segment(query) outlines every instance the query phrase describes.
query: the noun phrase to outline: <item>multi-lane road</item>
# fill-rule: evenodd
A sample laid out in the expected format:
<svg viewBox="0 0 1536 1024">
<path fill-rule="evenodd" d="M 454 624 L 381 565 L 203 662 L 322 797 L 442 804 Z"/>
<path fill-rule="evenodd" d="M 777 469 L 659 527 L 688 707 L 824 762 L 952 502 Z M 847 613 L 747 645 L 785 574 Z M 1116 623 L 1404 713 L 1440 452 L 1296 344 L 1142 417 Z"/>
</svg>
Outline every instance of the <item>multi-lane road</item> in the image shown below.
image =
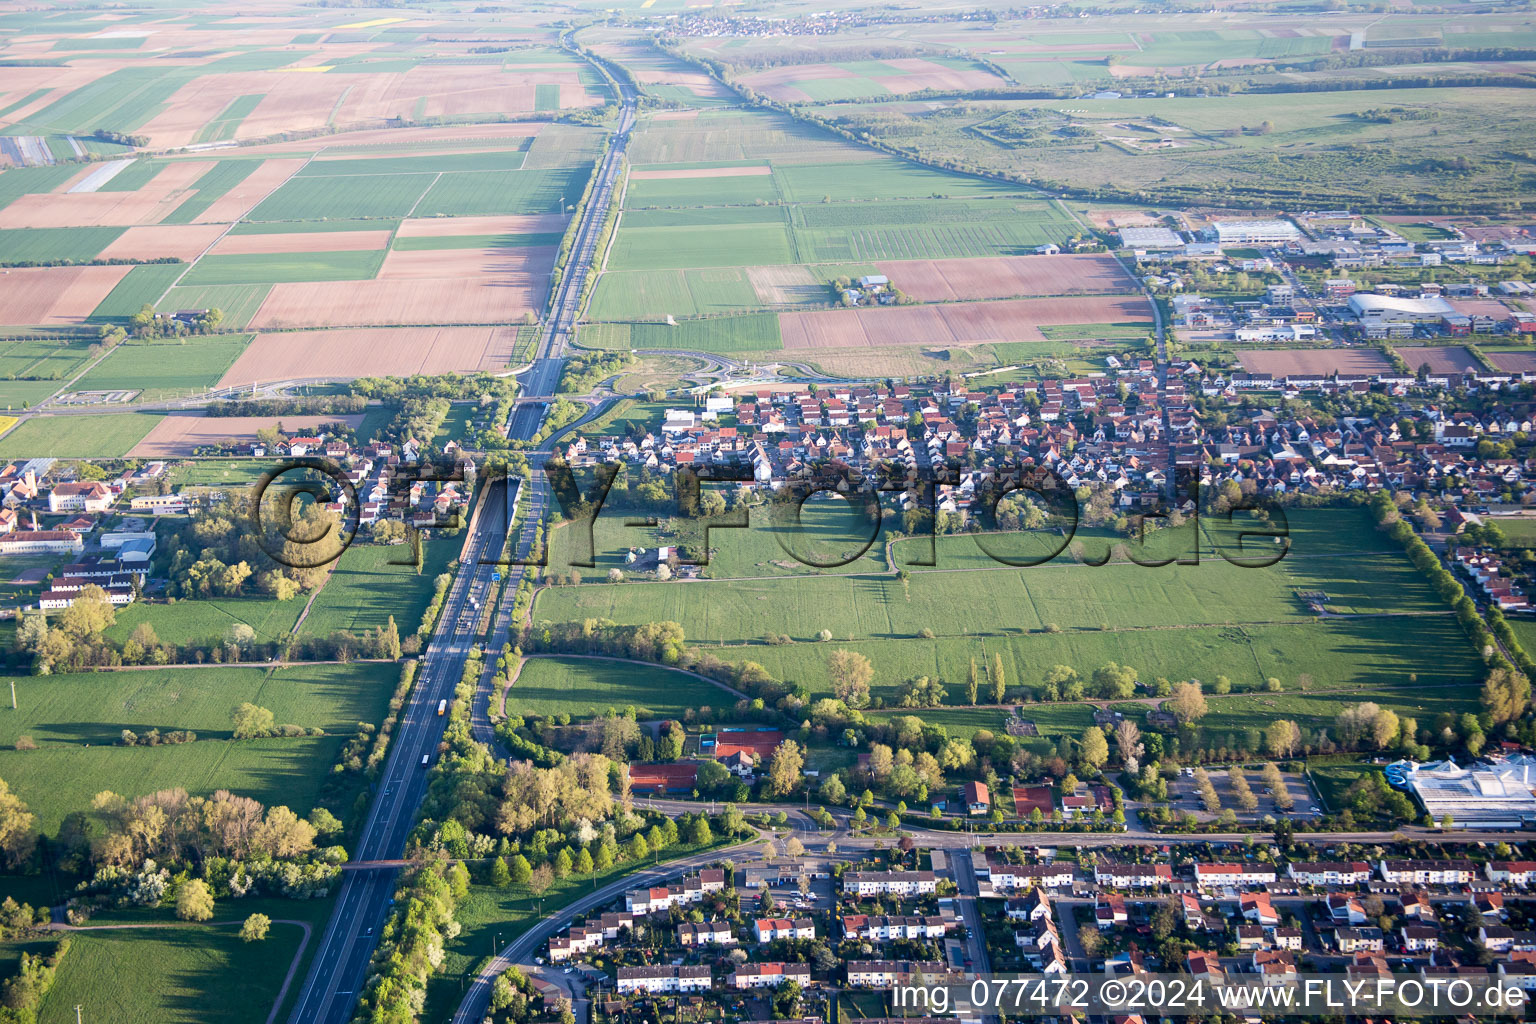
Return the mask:
<svg viewBox="0 0 1536 1024">
<path fill-rule="evenodd" d="M 505 545 L 509 520 L 506 487 L 494 485 L 484 488 L 475 522 L 466 540 L 461 569 L 450 588 L 411 696 L 404 709 L 352 860 L 361 865 L 400 857 L 426 790 L 428 773 L 423 764 L 435 761 L 446 719 L 436 714 L 439 701 L 451 700 L 477 634 L 461 625 L 475 616 L 473 601 L 484 602 L 495 560 Z M 395 886 L 395 867 L 359 867 L 345 872 L 336 904 L 290 1018 L 293 1024 L 339 1024 L 349 1020 Z"/>
<path fill-rule="evenodd" d="M 480 631 L 471 625 L 493 590 L 493 575 L 507 575 L 505 595 L 492 630 L 493 652 L 508 634 L 507 615 L 522 569 L 501 562 L 516 509 L 508 504 L 509 488 L 500 483 L 484 486 L 460 564 L 412 694 L 403 712 L 353 858 L 359 866 L 345 872 L 337 900 L 291 1015 L 290 1024 L 343 1024 L 352 1016 L 396 883 L 396 868 L 360 866 L 400 857 L 426 791 L 428 772 L 423 764 L 434 761 L 447 720 L 436 713 L 440 700 L 451 700 Z M 558 383 L 565 349 L 579 313 L 584 283 L 590 271 L 635 117 L 636 97 L 621 79 L 619 124 L 582 213 L 536 359 L 520 381 L 526 399 L 519 404 L 509 425 L 509 437 L 527 441 L 537 436 Z M 512 550 L 514 563 L 526 558 L 548 500 L 541 473 L 519 499 L 527 514 Z"/>
</svg>

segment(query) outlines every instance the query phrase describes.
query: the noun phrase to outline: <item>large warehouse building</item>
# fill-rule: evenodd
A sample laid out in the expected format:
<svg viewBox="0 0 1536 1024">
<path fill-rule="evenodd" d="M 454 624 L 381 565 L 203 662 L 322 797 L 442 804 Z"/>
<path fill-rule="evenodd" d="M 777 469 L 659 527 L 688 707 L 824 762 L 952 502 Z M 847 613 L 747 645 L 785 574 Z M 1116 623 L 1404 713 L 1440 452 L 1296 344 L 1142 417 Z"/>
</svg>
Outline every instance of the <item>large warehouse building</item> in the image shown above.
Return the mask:
<svg viewBox="0 0 1536 1024">
<path fill-rule="evenodd" d="M 1519 828 L 1536 821 L 1536 758 L 1517 755 L 1489 764 L 1475 764 L 1463 769 L 1450 760 L 1420 764 L 1410 761 L 1397 762 L 1386 769 L 1388 781 L 1408 790 L 1434 819 L 1439 821 L 1449 815 L 1454 827 L 1477 829 Z"/>
<path fill-rule="evenodd" d="M 1270 220 L 1220 221 L 1212 222 L 1208 230 L 1208 235 L 1219 244 L 1225 246 L 1256 245 L 1281 245 L 1300 240 L 1300 230 L 1288 220 Z"/>
<path fill-rule="evenodd" d="M 1439 297 L 1409 298 L 1358 292 L 1349 297 L 1349 306 L 1352 312 L 1363 324 L 1396 322 L 1401 323 L 1438 322 L 1445 316 L 1455 312 L 1448 302 Z"/>
</svg>

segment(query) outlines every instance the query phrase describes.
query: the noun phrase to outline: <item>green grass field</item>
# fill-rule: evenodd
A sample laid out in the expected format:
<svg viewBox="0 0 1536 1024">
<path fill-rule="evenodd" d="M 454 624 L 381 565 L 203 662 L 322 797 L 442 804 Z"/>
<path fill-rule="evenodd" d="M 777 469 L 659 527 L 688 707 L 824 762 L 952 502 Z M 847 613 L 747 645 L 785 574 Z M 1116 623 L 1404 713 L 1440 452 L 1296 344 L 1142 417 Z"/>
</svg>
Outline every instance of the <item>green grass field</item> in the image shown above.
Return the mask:
<svg viewBox="0 0 1536 1024">
<path fill-rule="evenodd" d="M 18 381 L 0 380 L 0 409 L 10 412 L 19 410 L 45 398 L 58 389 L 59 385 L 57 381 Z"/>
<path fill-rule="evenodd" d="M 484 171 L 514 171 L 521 168 L 526 152 L 518 149 L 473 153 L 313 160 L 299 173 L 298 177 L 356 176 L 360 177 L 386 174 L 449 173 Z"/>
<path fill-rule="evenodd" d="M 280 221 L 319 220 L 334 217 L 345 219 L 368 218 L 398 218 L 409 214 L 434 181 L 435 176 L 429 172 L 360 176 L 310 176 L 292 178 L 258 205 L 248 216 L 252 221 Z"/>
<path fill-rule="evenodd" d="M 118 458 L 123 456 L 149 432 L 162 416 L 156 414 L 121 413 L 114 414 L 59 415 L 29 419 L 0 438 L 0 458 L 51 456 L 61 458 Z"/>
<path fill-rule="evenodd" d="M 623 349 L 678 350 L 727 353 L 773 351 L 783 347 L 777 314 L 764 313 L 733 316 L 722 316 L 680 321 L 673 327 L 663 323 L 641 324 L 594 324 L 586 326 L 580 333 L 581 345 L 598 349 Z"/>
<path fill-rule="evenodd" d="M 191 287 L 178 285 L 171 288 L 157 307 L 160 312 L 185 309 L 220 309 L 224 314 L 222 326 L 238 329 L 244 328 L 256 314 L 271 289 L 270 284 L 250 284 L 246 285 L 214 285 Z"/>
<path fill-rule="evenodd" d="M 651 270 L 700 267 L 729 267 L 796 262 L 788 228 L 785 223 L 723 223 L 712 225 L 687 225 L 672 227 L 632 227 L 622 219 L 609 256 L 609 267 L 615 270 Z"/>
<path fill-rule="evenodd" d="M 705 572 L 712 578 L 821 575 L 877 572 L 884 568 L 883 543 L 864 548 L 861 540 L 853 537 L 860 515 L 845 502 L 835 498 L 811 500 L 802 507 L 799 524 L 777 523 L 766 508 L 751 508 L 749 528 L 718 528 L 709 530 L 709 560 Z M 658 527 L 626 527 L 625 521 L 644 516 L 639 510 L 605 510 L 591 523 L 594 568 L 574 566 L 571 562 L 586 545 L 585 524 L 572 522 L 560 526 L 550 534 L 548 573 L 565 577 L 574 569 L 588 580 L 603 579 L 610 568 L 625 569 L 624 557 L 630 548 L 652 548 L 659 544 L 701 546 L 703 541 L 701 530 L 688 537 L 661 533 Z M 849 562 L 824 569 L 806 565 L 795 556 L 801 555 L 817 563 Z M 672 509 L 657 508 L 657 517 L 665 520 Z"/>
<path fill-rule="evenodd" d="M 152 399 L 175 393 L 204 389 L 215 383 L 229 368 L 254 336 L 246 334 L 189 336 L 146 344 L 133 343 L 120 345 L 92 369 L 77 385 L 79 390 L 143 389 L 142 399 Z"/>
<path fill-rule="evenodd" d="M 1233 551 L 1235 529 L 1207 529 L 1200 565 L 1149 568 L 1119 558 L 1099 568 L 1079 561 L 1070 550 L 1048 564 L 1024 568 L 999 567 L 967 537 L 940 539 L 936 572 L 915 566 L 908 582 L 883 574 L 720 582 L 603 584 L 543 591 L 535 603 L 534 618 L 564 621 L 600 616 L 623 622 L 678 620 L 692 641 L 717 647 L 723 658 L 760 660 L 785 678 L 825 690 L 825 650 L 809 641 L 822 629 L 872 655 L 882 690 L 918 673 L 962 680 L 969 657 L 1003 653 L 1015 683 L 1035 683 L 1053 663 L 1069 664 L 1085 675 L 1110 659 L 1137 667 L 1144 677 L 1211 678 L 1220 673 L 1254 685 L 1273 674 L 1290 688 L 1310 674 L 1316 685 L 1406 686 L 1414 672 L 1423 686 L 1462 682 L 1476 675 L 1475 659 L 1458 627 L 1413 568 L 1371 529 L 1362 511 L 1337 509 L 1291 516 L 1292 553 L 1271 568 L 1243 568 L 1211 555 L 1212 539 Z M 1333 616 L 1318 622 L 1296 592 L 1325 590 Z M 1148 555 L 1189 548 L 1175 531 L 1163 531 Z M 1080 552 L 1089 561 L 1112 553 L 1108 538 L 1087 537 Z M 784 633 L 803 642 L 770 648 L 758 639 L 768 632 Z M 913 557 L 912 541 L 898 546 L 900 562 Z"/>
<path fill-rule="evenodd" d="M 718 269 L 637 271 L 603 274 L 593 292 L 588 316 L 600 320 L 621 320 L 647 318 L 702 316 L 764 308 L 744 269 L 723 267 Z"/>
<path fill-rule="evenodd" d="M 230 710 L 246 700 L 271 709 L 278 721 L 344 733 L 376 711 L 381 691 L 386 694 L 398 671 L 388 664 L 306 665 L 279 669 L 260 667 L 171 667 L 126 671 L 39 676 L 17 679 L 18 710 L 8 712 L 0 726 L 0 747 L 11 748 L 19 736 L 29 736 L 43 748 L 116 745 L 122 729 L 191 729 L 210 741 L 231 739 Z"/>
<path fill-rule="evenodd" d="M 680 718 L 686 710 L 708 705 L 721 706 L 734 703 L 735 698 L 726 691 L 690 675 L 662 667 L 596 659 L 530 657 L 507 696 L 508 714 L 536 715 L 570 714 L 574 719 L 603 715 L 610 709 L 621 711 L 633 705 L 643 718 Z"/>
<path fill-rule="evenodd" d="M 287 805 L 304 815 L 316 804 L 324 778 L 340 752 L 343 736 L 239 741 L 204 740 L 179 746 L 135 747 L 110 746 L 52 747 L 31 751 L 0 750 L 0 775 L 29 805 L 41 830 L 52 835 L 67 812 L 87 809 L 94 795 L 107 788 L 129 797 L 177 786 L 202 796 L 225 788 L 270 804 Z"/>
<path fill-rule="evenodd" d="M 369 280 L 377 274 L 385 255 L 385 249 L 351 251 L 213 255 L 204 256 L 185 275 L 181 283 L 188 286 L 265 284 L 287 282 Z"/>
<path fill-rule="evenodd" d="M 284 602 L 262 597 L 201 599 L 168 603 L 137 602 L 116 611 L 116 624 L 107 631 L 107 636 L 120 642 L 126 639 L 141 622 L 148 622 L 163 642 L 182 644 L 204 644 L 226 640 L 232 626 L 242 623 L 252 626 L 261 642 L 276 640 L 290 630 L 304 606 L 305 597 L 296 597 Z"/>
<path fill-rule="evenodd" d="M 264 93 L 241 95 L 232 100 L 218 116 L 206 124 L 198 133 L 194 141 L 199 142 L 218 141 L 233 138 L 243 120 L 254 112 L 256 108 L 265 97 Z"/>
<path fill-rule="evenodd" d="M 247 459 L 196 459 L 177 464 L 170 472 L 173 483 L 180 484 L 246 486 L 254 486 L 273 463 L 267 460 Z"/>
<path fill-rule="evenodd" d="M 202 795 L 224 787 L 270 804 L 286 804 L 302 814 L 310 809 L 342 746 L 360 721 L 380 721 L 399 671 L 393 664 L 307 665 L 270 671 L 265 668 L 175 668 L 18 679 L 18 714 L 6 728 L 6 749 L 0 749 L 0 774 L 37 814 L 40 829 L 51 834 L 65 814 L 86 808 L 94 794 L 106 788 L 130 797 L 177 785 Z M 272 709 L 278 721 L 325 728 L 323 737 L 234 741 L 228 739 L 231 708 L 246 699 Z M 190 744 L 137 747 L 114 746 L 123 727 L 139 732 L 151 728 L 196 730 L 201 738 Z M 9 749 L 18 735 L 32 735 L 40 748 L 26 752 Z"/>
<path fill-rule="evenodd" d="M 565 166 L 511 171 L 470 171 L 442 175 L 423 196 L 414 214 L 416 217 L 514 215 L 559 212 L 562 199 L 566 205 L 574 204 L 581 196 L 591 170 L 590 166 Z"/>
<path fill-rule="evenodd" d="M 972 198 L 963 199 L 814 204 L 792 207 L 791 217 L 797 249 L 803 262 L 825 262 L 900 259 L 958 258 L 1018 254 L 1045 243 L 1064 241 L 1076 227 L 1052 205 L 1029 198 Z"/>
<path fill-rule="evenodd" d="M 37 1016 L 39 1024 L 73 1024 L 78 1005 L 83 1018 L 128 1024 L 155 1024 L 220 1022 L 264 1024 L 303 936 L 299 926 L 274 923 L 266 941 L 247 943 L 238 938 L 238 925 L 103 930 L 76 934 Z M 264 908 L 274 917 L 292 915 L 270 907 Z"/>
<path fill-rule="evenodd" d="M 885 199 L 951 197 L 974 197 L 1021 193 L 1021 186 L 990 182 L 967 175 L 951 174 L 895 159 L 886 158 L 861 162 L 817 164 L 775 164 L 773 174 L 780 191 L 787 200 L 798 203 L 817 203 L 829 197 L 833 200 L 858 200 L 874 197 Z"/>
<path fill-rule="evenodd" d="M 321 636 L 343 629 L 358 632 L 384 626 L 392 614 L 402 637 L 416 630 L 433 591 L 433 580 L 460 551 L 460 541 L 454 538 L 437 538 L 426 541 L 424 552 L 425 564 L 419 575 L 411 564 L 391 565 L 390 559 L 409 560 L 409 547 L 355 543 L 343 553 L 301 627 L 305 634 Z"/>
<path fill-rule="evenodd" d="M 0 229 L 0 259 L 8 263 L 39 262 L 62 260 L 81 262 L 92 260 L 127 229 L 120 227 L 71 227 L 67 228 Z"/>
<path fill-rule="evenodd" d="M 748 205 L 758 202 L 774 202 L 781 198 L 774 177 L 770 174 L 738 176 L 630 179 L 625 196 L 625 208 Z"/>
<path fill-rule="evenodd" d="M 1381 772 L 1380 766 L 1355 763 L 1318 763 L 1308 762 L 1308 770 L 1328 810 L 1337 811 L 1349 805 L 1344 795 L 1349 787 L 1365 775 Z"/>
<path fill-rule="evenodd" d="M 4 174 L 0 174 L 0 207 L 7 205 L 23 195 L 51 191 L 79 172 L 79 166 L 62 163 L 49 166 L 14 168 L 8 168 Z"/>
<path fill-rule="evenodd" d="M 188 268 L 185 263 L 140 265 L 132 268 L 93 311 L 89 319 L 94 322 L 124 323 L 141 310 L 145 304 L 154 305 Z"/>
<path fill-rule="evenodd" d="M 54 381 L 69 377 L 81 368 L 89 358 L 91 341 L 87 338 L 60 335 L 56 338 L 32 338 L 16 341 L 0 341 L 0 378 L 31 378 Z"/>
</svg>

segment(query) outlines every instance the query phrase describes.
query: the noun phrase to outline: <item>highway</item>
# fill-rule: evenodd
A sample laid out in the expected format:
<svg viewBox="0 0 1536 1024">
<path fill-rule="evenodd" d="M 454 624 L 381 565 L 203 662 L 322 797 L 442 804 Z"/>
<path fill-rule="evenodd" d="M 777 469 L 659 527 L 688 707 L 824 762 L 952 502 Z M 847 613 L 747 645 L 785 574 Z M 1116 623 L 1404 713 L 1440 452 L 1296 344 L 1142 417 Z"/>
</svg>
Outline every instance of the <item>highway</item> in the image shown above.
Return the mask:
<svg viewBox="0 0 1536 1024">
<path fill-rule="evenodd" d="M 386 861 L 400 857 L 427 788 L 422 758 L 435 759 L 447 719 L 437 716 L 438 702 L 452 698 L 477 635 L 478 611 L 492 591 L 493 573 L 507 574 L 506 596 L 493 627 L 491 657 L 511 628 L 506 622 L 522 567 L 498 565 L 516 509 L 508 509 L 506 486 L 492 483 L 484 486 L 456 574 L 414 690 L 404 710 L 352 859 L 359 862 Z M 351 1018 L 395 890 L 397 867 L 381 867 L 346 871 L 332 912 L 289 1020 L 293 1024 L 343 1024 Z M 579 313 L 583 284 L 589 272 L 635 118 L 636 95 L 620 80 L 620 120 L 582 215 L 534 364 L 521 376 L 522 394 L 534 400 L 520 400 L 509 425 L 509 437 L 529 441 L 537 435 L 558 382 L 565 349 Z M 526 558 L 548 500 L 541 473 L 520 499 L 528 511 L 514 554 Z"/>
<path fill-rule="evenodd" d="M 483 601 L 494 565 L 479 563 L 497 558 L 507 540 L 508 516 L 505 487 L 492 484 L 483 490 L 474 528 L 467 534 L 462 567 L 451 586 L 412 694 L 404 709 L 352 859 L 359 862 L 384 861 L 400 857 L 425 793 L 428 773 L 422 759 L 435 760 L 447 719 L 436 714 L 439 701 L 452 699 L 476 634 L 463 624 L 478 617 L 470 600 Z M 295 1024 L 342 1024 L 350 1018 L 396 884 L 394 866 L 345 871 L 332 916 L 326 926 L 290 1019 Z"/>
</svg>

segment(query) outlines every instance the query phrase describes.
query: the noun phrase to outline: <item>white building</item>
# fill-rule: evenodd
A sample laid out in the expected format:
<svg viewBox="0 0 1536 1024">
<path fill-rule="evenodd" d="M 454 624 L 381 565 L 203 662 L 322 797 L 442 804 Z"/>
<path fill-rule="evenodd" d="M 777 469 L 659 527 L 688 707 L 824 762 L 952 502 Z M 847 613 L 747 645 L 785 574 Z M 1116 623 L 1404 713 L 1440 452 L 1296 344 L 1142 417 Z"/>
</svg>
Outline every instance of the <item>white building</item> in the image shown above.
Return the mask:
<svg viewBox="0 0 1536 1024">
<path fill-rule="evenodd" d="M 1194 866 L 1195 885 L 1201 889 L 1221 888 L 1243 886 L 1262 886 L 1274 884 L 1278 876 L 1273 867 L 1255 864 L 1247 866 L 1229 863 L 1209 864 L 1200 863 Z"/>
<path fill-rule="evenodd" d="M 49 495 L 48 503 L 50 511 L 55 513 L 69 511 L 100 512 L 109 509 L 116 497 L 107 486 L 99 481 L 61 482 L 53 488 Z"/>
<path fill-rule="evenodd" d="M 1485 864 L 1485 874 L 1490 881 L 1525 886 L 1529 885 L 1536 876 L 1536 861 L 1490 861 Z"/>
<path fill-rule="evenodd" d="M 888 895 L 911 896 L 936 894 L 936 875 L 931 871 L 894 871 L 890 872 L 848 872 L 843 875 L 843 891 L 859 896 Z"/>
<path fill-rule="evenodd" d="M 1128 248 L 1146 250 L 1162 250 L 1177 249 L 1184 245 L 1184 240 L 1174 231 L 1166 227 L 1127 227 L 1118 229 L 1122 246 Z"/>
<path fill-rule="evenodd" d="M 947 933 L 944 918 L 937 916 L 922 917 L 918 916 L 846 915 L 841 919 L 845 938 L 854 938 L 882 941 L 901 939 L 918 939 L 941 938 Z"/>
<path fill-rule="evenodd" d="M 758 942 L 764 943 L 782 939 L 792 940 L 801 939 L 812 939 L 816 938 L 814 921 L 809 918 L 793 919 L 759 919 L 754 923 Z"/>
<path fill-rule="evenodd" d="M 1309 325 L 1297 324 L 1281 324 L 1272 326 L 1238 328 L 1234 332 L 1235 341 L 1247 343 L 1295 342 L 1312 340 L 1316 337 L 1317 329 Z"/>
<path fill-rule="evenodd" d="M 1455 310 L 1447 301 L 1438 297 L 1410 298 L 1358 292 L 1348 298 L 1349 308 L 1362 325 L 1393 323 L 1438 323 L 1444 316 L 1454 314 Z"/>
<path fill-rule="evenodd" d="M 685 946 L 722 945 L 734 945 L 737 941 L 726 921 L 709 921 L 701 923 L 682 923 L 677 926 L 677 936 L 679 945 Z"/>
<path fill-rule="evenodd" d="M 1166 864 L 1153 865 L 1149 864 L 1112 862 L 1102 860 L 1095 863 L 1095 881 L 1098 885 L 1116 888 L 1151 888 L 1171 886 L 1173 879 L 1171 867 Z"/>
<path fill-rule="evenodd" d="M 1516 755 L 1487 765 L 1477 764 L 1463 768 L 1448 760 L 1423 764 L 1407 761 L 1389 766 L 1388 781 L 1397 781 L 1418 800 L 1426 812 L 1438 821 L 1449 815 L 1455 828 L 1517 829 L 1528 823 L 1536 823 L 1536 758 Z"/>
<path fill-rule="evenodd" d="M 712 987 L 711 971 L 707 966 L 639 966 L 635 967 L 619 967 L 617 973 L 617 991 L 621 994 L 644 993 L 674 993 L 706 991 Z"/>
<path fill-rule="evenodd" d="M 1292 222 L 1276 219 L 1259 219 L 1261 220 L 1218 221 L 1211 224 L 1207 234 L 1222 246 L 1266 245 L 1282 245 L 1301 240 L 1301 232 Z"/>
<path fill-rule="evenodd" d="M 666 910 L 674 906 L 685 905 L 701 901 L 707 893 L 719 891 L 724 888 L 724 871 L 718 868 L 702 870 L 698 875 L 685 878 L 682 882 L 669 885 L 632 890 L 626 893 L 626 910 L 633 914 L 642 915 Z"/>
<path fill-rule="evenodd" d="M 926 980 L 938 979 L 948 976 L 944 964 L 937 962 L 890 961 L 850 961 L 847 965 L 847 979 L 850 987 L 874 988 L 886 988 L 920 977 Z"/>
<path fill-rule="evenodd" d="M 1478 869 L 1472 861 L 1464 859 L 1448 860 L 1384 860 L 1379 865 L 1382 880 L 1392 884 L 1435 885 L 1461 885 L 1469 883 L 1478 877 Z"/>
<path fill-rule="evenodd" d="M 1292 862 L 1287 865 L 1287 875 L 1299 885 L 1325 886 L 1356 885 L 1367 883 L 1371 875 L 1370 865 L 1365 862 Z"/>
<path fill-rule="evenodd" d="M 0 537 L 0 556 L 12 554 L 61 553 L 80 553 L 85 545 L 80 535 L 71 531 L 43 530 L 24 531 L 18 530 Z"/>
<path fill-rule="evenodd" d="M 981 874 L 990 879 L 994 891 L 1028 889 L 1037 886 L 1045 888 L 1072 888 L 1075 878 L 1075 867 L 1066 863 L 1058 864 L 1016 865 L 986 857 L 983 862 Z"/>
</svg>

